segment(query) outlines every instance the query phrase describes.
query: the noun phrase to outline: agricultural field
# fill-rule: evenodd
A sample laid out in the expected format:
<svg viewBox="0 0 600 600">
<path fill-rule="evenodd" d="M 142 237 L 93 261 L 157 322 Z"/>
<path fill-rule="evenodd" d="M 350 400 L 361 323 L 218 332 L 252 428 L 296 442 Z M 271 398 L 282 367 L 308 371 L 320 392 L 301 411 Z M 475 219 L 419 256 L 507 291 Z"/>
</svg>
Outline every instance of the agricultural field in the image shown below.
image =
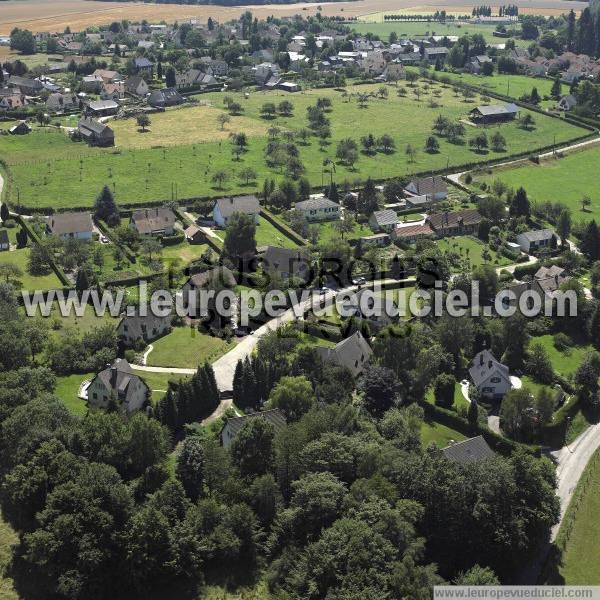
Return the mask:
<svg viewBox="0 0 600 600">
<path fill-rule="evenodd" d="M 157 340 L 152 343 L 153 349 L 148 356 L 147 363 L 152 366 L 185 368 L 196 368 L 206 361 L 213 362 L 232 348 L 232 344 L 218 338 L 200 332 L 195 329 L 186 327 L 175 327 L 171 333 Z M 185 352 L 181 351 L 185 347 Z"/>
<path fill-rule="evenodd" d="M 600 218 L 600 188 L 598 188 L 596 170 L 600 160 L 600 148 L 596 147 L 567 154 L 562 158 L 547 158 L 538 165 L 528 162 L 513 168 L 501 168 L 481 175 L 475 174 L 474 181 L 490 184 L 498 178 L 511 188 L 524 187 L 532 200 L 540 202 L 548 201 L 565 203 L 571 210 L 573 219 L 577 221 L 586 221 Z M 582 211 L 581 200 L 585 196 L 589 196 L 592 204 Z"/>
<path fill-rule="evenodd" d="M 36 209 L 48 207 L 61 208 L 90 206 L 103 185 L 109 183 L 114 190 L 117 201 L 122 204 L 142 204 L 149 200 L 169 200 L 176 182 L 178 199 L 252 192 L 266 176 L 279 180 L 286 176 L 282 169 L 266 167 L 264 155 L 268 138 L 264 136 L 250 138 L 247 152 L 238 159 L 232 155 L 230 142 L 226 141 L 133 150 L 115 148 L 106 150 L 90 148 L 71 142 L 62 131 L 45 129 L 19 139 L 0 138 L 0 157 L 5 158 L 14 180 L 10 201 L 16 201 L 17 189 L 21 204 Z M 396 142 L 396 152 L 371 156 L 361 154 L 354 166 L 336 164 L 337 181 L 371 178 L 379 179 L 496 158 L 502 153 L 474 153 L 467 144 L 456 145 L 440 139 L 440 151 L 434 155 L 424 152 L 423 147 L 435 117 L 441 113 L 453 120 L 464 118 L 472 107 L 482 102 L 478 96 L 467 102 L 445 85 L 418 82 L 419 98 L 409 86 L 406 97 L 398 97 L 394 86 L 386 86 L 388 99 L 372 97 L 364 109 L 357 102 L 357 93 L 377 94 L 380 85 L 349 86 L 344 93 L 332 89 L 307 91 L 294 95 L 274 91 L 251 93 L 247 100 L 242 93 L 229 94 L 244 107 L 244 117 L 255 123 L 257 128 L 275 126 L 281 130 L 297 131 L 307 126 L 306 109 L 320 97 L 329 97 L 334 105 L 329 115 L 332 132 L 331 143 L 322 151 L 315 137 L 309 137 L 307 145 L 298 144 L 301 159 L 306 169 L 305 174 L 313 185 L 320 185 L 323 178 L 323 161 L 327 158 L 334 159 L 338 141 L 352 137 L 358 144 L 361 136 L 371 133 L 375 136 L 390 134 Z M 516 122 L 485 129 L 488 135 L 498 128 L 507 140 L 507 153 L 530 151 L 555 141 L 563 142 L 583 135 L 584 130 L 564 122 L 535 114 L 536 128 L 530 131 L 521 130 Z M 285 99 L 294 103 L 294 116 L 264 120 L 259 110 L 265 102 L 279 103 Z M 239 174 L 248 166 L 257 173 L 256 183 L 249 185 Z M 223 94 L 212 93 L 202 96 L 216 107 L 222 106 Z M 229 174 L 228 180 L 218 184 L 213 181 L 214 174 L 222 169 Z M 413 158 L 404 152 L 408 143 L 417 150 Z M 480 130 L 468 127 L 467 138 Z M 438 89 L 439 98 L 431 94 Z M 185 114 L 182 109 L 172 114 Z M 220 127 L 213 129 L 216 136 Z M 121 143 L 117 134 L 117 146 Z"/>
<path fill-rule="evenodd" d="M 565 585 L 600 585 L 600 522 L 597 517 L 600 510 L 600 451 L 596 451 L 595 455 L 591 458 L 575 493 L 564 522 L 568 523 L 573 518 L 572 528 L 568 538 L 565 543 L 560 570 Z M 559 534 L 559 541 L 567 535 L 562 528 Z M 581 500 L 576 505 L 574 504 L 580 492 Z"/>
</svg>

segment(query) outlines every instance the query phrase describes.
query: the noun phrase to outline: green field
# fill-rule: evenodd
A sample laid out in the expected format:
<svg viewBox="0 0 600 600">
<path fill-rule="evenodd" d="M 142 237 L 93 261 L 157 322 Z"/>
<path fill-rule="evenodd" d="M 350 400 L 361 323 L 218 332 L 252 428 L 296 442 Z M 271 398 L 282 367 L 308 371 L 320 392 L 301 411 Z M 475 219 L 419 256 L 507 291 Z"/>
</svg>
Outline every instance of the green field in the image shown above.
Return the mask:
<svg viewBox="0 0 600 600">
<path fill-rule="evenodd" d="M 32 291 L 37 290 L 62 289 L 63 285 L 53 271 L 47 275 L 39 276 L 33 276 L 27 271 L 30 248 L 24 248 L 16 250 L 0 252 L 0 263 L 5 264 L 9 263 L 15 265 L 21 270 L 22 274 L 19 279 L 21 289 Z"/>
<path fill-rule="evenodd" d="M 565 517 L 564 523 L 569 523 L 573 516 L 573 522 L 572 529 L 563 553 L 560 573 L 566 585 L 600 585 L 600 521 L 598 517 L 600 510 L 600 450 L 595 453 L 590 461 L 579 483 Z M 558 540 L 559 544 L 565 539 L 564 525 L 559 534 Z M 581 493 L 581 498 L 577 508 L 575 504 L 576 499 Z"/>
<path fill-rule="evenodd" d="M 501 38 L 492 36 L 496 25 L 472 24 L 461 24 L 451 23 L 427 22 L 423 21 L 419 22 L 383 22 L 383 14 L 365 15 L 365 20 L 372 20 L 377 22 L 352 23 L 350 27 L 360 34 L 371 33 L 378 36 L 383 40 L 387 41 L 391 32 L 395 32 L 401 37 L 457 36 L 482 34 L 488 44 L 504 44 L 508 38 Z M 527 45 L 521 40 L 514 37 L 516 45 Z M 394 10 L 389 10 L 386 14 L 401 12 Z"/>
<path fill-rule="evenodd" d="M 532 338 L 531 342 L 538 342 L 542 344 L 546 350 L 554 370 L 563 376 L 568 376 L 574 374 L 577 369 L 581 365 L 586 354 L 593 349 L 591 346 L 580 346 L 574 345 L 565 352 L 560 352 L 554 345 L 552 335 L 545 335 L 536 338 Z"/>
<path fill-rule="evenodd" d="M 81 416 L 85 415 L 87 411 L 87 406 L 86 402 L 78 397 L 79 388 L 83 381 L 93 379 L 96 373 L 90 373 L 86 374 L 79 374 L 57 377 L 57 383 L 55 393 L 64 403 L 69 411 L 74 414 Z"/>
<path fill-rule="evenodd" d="M 596 170 L 600 160 L 600 148 L 596 147 L 575 152 L 558 159 L 551 158 L 543 161 L 538 165 L 528 162 L 518 167 L 493 170 L 491 175 L 476 176 L 475 181 L 484 181 L 489 184 L 498 178 L 514 189 L 523 186 L 531 199 L 540 202 L 550 201 L 563 203 L 571 208 L 573 219 L 586 221 L 595 218 L 597 221 L 600 217 L 600 189 L 597 184 L 597 177 Z M 586 210 L 582 211 L 581 199 L 586 195 L 591 198 L 592 204 Z"/>
<path fill-rule="evenodd" d="M 218 196 L 254 191 L 239 178 L 240 170 L 251 166 L 257 173 L 257 183 L 267 176 L 280 180 L 286 176 L 283 169 L 266 167 L 264 156 L 267 137 L 250 137 L 248 150 L 238 162 L 232 155 L 230 141 L 216 141 L 184 146 L 138 150 L 96 149 L 71 142 L 61 131 L 34 131 L 28 136 L 3 136 L 0 140 L 0 158 L 7 160 L 14 179 L 10 201 L 15 202 L 18 190 L 21 204 L 33 208 L 91 206 L 102 185 L 111 184 L 119 203 L 142 204 L 149 200 L 170 200 L 175 182 L 179 199 L 203 196 Z M 278 103 L 285 99 L 294 103 L 294 116 L 273 118 L 268 124 L 284 130 L 298 130 L 307 126 L 306 109 L 320 97 L 332 98 L 333 110 L 327 115 L 331 122 L 332 135 L 331 144 L 321 151 L 315 137 L 309 138 L 308 146 L 298 145 L 301 159 L 306 169 L 306 175 L 313 185 L 320 185 L 323 178 L 323 159 L 335 157 L 338 140 L 349 137 L 359 142 L 361 136 L 371 133 L 375 136 L 390 134 L 396 142 L 397 151 L 391 154 L 361 155 L 353 167 L 338 163 L 336 169 L 337 181 L 370 177 L 380 179 L 498 157 L 498 153 L 476 154 L 466 144 L 457 146 L 441 139 L 439 154 L 424 153 L 424 144 L 436 115 L 443 114 L 454 120 L 464 118 L 473 106 L 482 103 L 478 97 L 467 103 L 442 84 L 420 83 L 421 96 L 418 100 L 409 88 L 406 97 L 397 97 L 395 86 L 387 86 L 388 99 L 372 98 L 364 109 L 358 105 L 356 93 L 376 93 L 380 85 L 347 86 L 345 99 L 341 92 L 332 89 L 310 90 L 293 95 L 282 92 L 253 92 L 247 100 L 241 92 L 230 95 L 244 107 L 245 117 L 264 123 L 260 115 L 261 106 L 268 101 Z M 584 135 L 584 130 L 558 120 L 535 114 L 536 128 L 528 132 L 519 129 L 517 123 L 497 125 L 507 140 L 507 153 L 529 151 L 556 141 L 562 142 Z M 231 176 L 221 189 L 211 180 L 217 170 L 225 170 Z M 211 92 L 202 98 L 221 110 L 223 94 Z M 405 151 L 408 143 L 418 150 L 412 163 Z M 442 92 L 438 99 L 431 94 L 436 89 Z M 430 100 L 435 100 L 440 106 L 430 107 Z M 469 128 L 467 138 L 478 130 Z"/>
<path fill-rule="evenodd" d="M 187 368 L 195 368 L 207 361 L 212 362 L 231 349 L 232 345 L 218 338 L 199 332 L 195 329 L 184 327 L 177 327 L 169 334 L 153 342 L 154 349 L 148 356 L 148 364 L 152 366 Z"/>
<path fill-rule="evenodd" d="M 319 243 L 326 243 L 334 239 L 339 239 L 341 236 L 340 232 L 336 229 L 334 220 L 329 222 L 324 222 L 313 225 L 318 228 L 319 234 Z M 355 223 L 353 231 L 349 233 L 344 233 L 344 239 L 348 240 L 357 239 L 361 237 L 373 235 L 374 232 L 371 229 L 368 224 Z"/>
<path fill-rule="evenodd" d="M 295 248 L 299 247 L 296 243 L 281 232 L 275 226 L 262 216 L 256 228 L 255 240 L 258 247 L 267 245 L 289 248 Z"/>
</svg>

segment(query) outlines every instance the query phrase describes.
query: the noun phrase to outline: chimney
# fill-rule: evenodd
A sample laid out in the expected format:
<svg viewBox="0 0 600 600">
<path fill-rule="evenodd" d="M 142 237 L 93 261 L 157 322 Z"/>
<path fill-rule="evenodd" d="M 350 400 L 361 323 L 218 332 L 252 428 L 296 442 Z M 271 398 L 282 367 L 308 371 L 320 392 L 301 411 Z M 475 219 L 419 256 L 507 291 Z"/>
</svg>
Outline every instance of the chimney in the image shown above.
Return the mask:
<svg viewBox="0 0 600 600">
<path fill-rule="evenodd" d="M 559 274 L 555 275 L 555 281 L 557 288 L 559 284 L 559 275 L 557 275 Z"/>
<path fill-rule="evenodd" d="M 233 204 L 234 202 L 233 197 L 230 197 L 230 203 Z"/>
<path fill-rule="evenodd" d="M 483 352 L 481 352 L 480 355 L 480 365 L 483 366 L 484 359 L 483 354 Z"/>
<path fill-rule="evenodd" d="M 492 366 L 492 360 L 489 360 L 488 363 L 488 368 L 490 368 L 491 370 Z"/>
<path fill-rule="evenodd" d="M 145 211 L 145 215 L 147 219 L 149 216 L 149 212 L 147 208 Z"/>
<path fill-rule="evenodd" d="M 116 387 L 117 379 L 117 375 L 118 371 L 117 370 L 116 363 L 110 367 L 111 371 L 110 378 L 111 387 L 114 388 Z"/>
</svg>

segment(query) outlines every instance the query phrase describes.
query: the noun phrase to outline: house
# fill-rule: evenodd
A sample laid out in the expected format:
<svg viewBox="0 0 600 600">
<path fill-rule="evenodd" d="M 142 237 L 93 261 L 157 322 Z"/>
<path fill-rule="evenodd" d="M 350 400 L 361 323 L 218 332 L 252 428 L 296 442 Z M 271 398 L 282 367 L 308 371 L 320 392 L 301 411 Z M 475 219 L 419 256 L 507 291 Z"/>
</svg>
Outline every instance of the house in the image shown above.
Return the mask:
<svg viewBox="0 0 600 600">
<path fill-rule="evenodd" d="M 121 319 L 117 327 L 117 335 L 127 346 L 131 346 L 140 340 L 147 343 L 170 332 L 172 316 L 161 317 L 154 315 L 150 310 L 146 316 L 140 315 L 138 309 L 134 315 L 125 314 Z"/>
<path fill-rule="evenodd" d="M 431 64 L 435 64 L 438 60 L 445 61 L 446 57 L 448 53 L 448 48 L 441 46 L 424 48 L 424 58 Z"/>
<path fill-rule="evenodd" d="M 104 83 L 114 83 L 122 80 L 122 76 L 116 71 L 112 70 L 98 69 L 94 71 L 93 75 L 100 77 Z"/>
<path fill-rule="evenodd" d="M 144 57 L 139 57 L 134 60 L 134 68 L 136 73 L 145 73 L 151 76 L 153 72 L 154 64 L 148 59 Z"/>
<path fill-rule="evenodd" d="M 565 111 L 569 111 L 577 106 L 577 99 L 571 93 L 562 97 L 559 101 L 557 105 L 559 110 Z"/>
<path fill-rule="evenodd" d="M 233 272 L 225 266 L 219 266 L 199 273 L 193 274 L 182 287 L 182 292 L 183 306 L 188 312 L 190 317 L 194 318 L 206 314 L 207 306 L 201 304 L 199 291 L 203 289 L 214 288 L 218 283 L 218 287 L 223 287 L 229 289 L 233 288 L 237 283 Z M 192 300 L 193 296 L 196 299 Z"/>
<path fill-rule="evenodd" d="M 111 100 L 117 102 L 118 100 L 122 100 L 125 96 L 125 83 L 122 81 L 111 83 L 104 83 L 101 90 L 100 94 L 101 100 Z"/>
<path fill-rule="evenodd" d="M 195 245 L 204 243 L 205 239 L 205 236 L 201 229 L 196 225 L 192 224 L 186 228 L 184 232 L 186 240 L 191 244 Z"/>
<path fill-rule="evenodd" d="M 406 71 L 404 65 L 401 63 L 392 62 L 387 64 L 382 74 L 382 79 L 385 81 L 394 81 L 406 78 Z"/>
<path fill-rule="evenodd" d="M 484 349 L 477 354 L 472 361 L 469 368 L 469 373 L 471 380 L 482 396 L 496 400 L 502 398 L 512 387 L 509 372 L 509 368 L 498 361 L 488 349 Z"/>
<path fill-rule="evenodd" d="M 373 247 L 384 247 L 390 244 L 390 235 L 386 233 L 380 233 L 376 234 L 359 238 L 359 245 L 362 251 L 366 248 Z"/>
<path fill-rule="evenodd" d="M 318 347 L 317 352 L 324 362 L 330 362 L 340 366 L 345 367 L 355 376 L 360 375 L 365 367 L 368 363 L 373 352 L 371 348 L 361 333 L 357 330 L 354 334 L 337 344 L 332 348 Z"/>
<path fill-rule="evenodd" d="M 24 95 L 13 94 L 13 95 L 4 96 L 0 96 L 0 109 L 5 110 L 9 110 L 21 108 L 27 106 L 29 103 Z"/>
<path fill-rule="evenodd" d="M 504 122 L 512 120 L 519 114 L 519 107 L 513 103 L 507 103 L 509 104 L 495 105 L 481 105 L 471 110 L 469 114 L 472 121 L 477 124 L 486 124 Z"/>
<path fill-rule="evenodd" d="M 74 238 L 88 240 L 92 239 L 93 226 L 91 214 L 83 212 L 71 212 L 52 215 L 47 218 L 46 231 L 48 235 L 60 237 L 61 239 Z"/>
<path fill-rule="evenodd" d="M 398 222 L 398 215 L 393 209 L 389 209 L 376 211 L 369 217 L 369 225 L 374 232 L 384 232 L 391 233 L 395 228 Z"/>
<path fill-rule="evenodd" d="M 419 195 L 415 196 L 410 196 L 406 198 L 405 204 L 407 209 L 418 209 L 427 210 L 431 207 L 433 200 L 426 195 Z"/>
<path fill-rule="evenodd" d="M 174 234 L 175 230 L 176 217 L 173 211 L 168 208 L 157 208 L 141 209 L 133 211 L 130 220 L 130 227 L 134 229 L 142 236 L 151 235 L 169 236 Z"/>
<path fill-rule="evenodd" d="M 20 94 L 31 96 L 37 96 L 43 89 L 43 83 L 37 79 L 12 75 L 8 78 L 7 87 L 18 90 Z"/>
<path fill-rule="evenodd" d="M 99 93 L 103 84 L 102 78 L 98 75 L 91 75 L 87 76 L 83 76 L 80 87 L 83 92 L 92 93 Z"/>
<path fill-rule="evenodd" d="M 294 210 L 302 214 L 308 222 L 335 220 L 340 219 L 340 205 L 323 196 L 316 196 L 304 201 L 296 202 Z"/>
<path fill-rule="evenodd" d="M 222 228 L 226 228 L 229 218 L 235 213 L 242 213 L 252 217 L 257 225 L 259 221 L 260 207 L 258 198 L 253 195 L 246 195 L 244 196 L 220 198 L 216 201 L 213 210 L 213 218 L 215 225 Z"/>
<path fill-rule="evenodd" d="M 10 243 L 7 230 L 5 229 L 1 229 L 0 232 L 0 251 L 8 251 L 10 248 Z"/>
<path fill-rule="evenodd" d="M 482 436 L 481 435 L 459 442 L 455 442 L 446 447 L 441 450 L 444 456 L 449 460 L 465 465 L 471 463 L 493 458 L 495 455 L 493 451 Z"/>
<path fill-rule="evenodd" d="M 132 76 L 127 79 L 125 83 L 125 90 L 128 94 L 139 97 L 145 97 L 149 92 L 149 88 L 147 83 L 142 77 L 138 76 Z"/>
<path fill-rule="evenodd" d="M 493 65 L 493 61 L 489 56 L 485 55 L 479 55 L 472 58 L 471 62 L 467 65 L 467 69 L 473 74 L 477 74 L 481 73 L 485 64 Z"/>
<path fill-rule="evenodd" d="M 442 200 L 446 198 L 448 194 L 448 190 L 447 185 L 442 176 L 431 176 L 410 181 L 405 187 L 404 191 L 411 196 L 425 196 L 432 200 Z"/>
<path fill-rule="evenodd" d="M 534 283 L 541 295 L 551 299 L 554 298 L 555 294 L 560 288 L 562 284 L 569 280 L 569 278 L 566 274 L 565 270 L 557 265 L 553 265 L 550 267 L 541 267 L 534 275 Z"/>
<path fill-rule="evenodd" d="M 113 402 L 127 414 L 143 408 L 149 398 L 150 390 L 144 381 L 134 373 L 128 362 L 123 359 L 117 359 L 113 364 L 97 374 L 90 383 L 87 392 L 89 405 L 99 408 L 108 408 Z"/>
<path fill-rule="evenodd" d="M 278 409 L 273 409 L 254 413 L 239 417 L 228 418 L 219 435 L 221 447 L 228 448 L 237 436 L 240 431 L 245 424 L 255 419 L 263 419 L 272 425 L 275 433 L 283 429 L 286 425 L 286 420 L 283 412 Z"/>
<path fill-rule="evenodd" d="M 182 104 L 184 100 L 177 90 L 173 88 L 166 88 L 153 91 L 149 96 L 147 101 L 150 106 L 157 108 L 162 108 L 174 106 Z"/>
<path fill-rule="evenodd" d="M 78 132 L 81 136 L 89 145 L 94 146 L 106 147 L 114 145 L 114 132 L 110 127 L 91 118 L 82 118 L 78 124 Z"/>
<path fill-rule="evenodd" d="M 79 98 L 74 94 L 70 94 L 54 93 L 49 95 L 46 101 L 46 109 L 51 112 L 62 112 L 66 110 L 73 110 L 79 108 Z"/>
<path fill-rule="evenodd" d="M 555 249 L 558 242 L 558 236 L 552 229 L 543 229 L 541 230 L 528 231 L 517 235 L 516 240 L 522 251 L 528 254 L 534 254 L 541 251 Z"/>
<path fill-rule="evenodd" d="M 272 246 L 267 246 L 262 259 L 262 267 L 263 271 L 271 275 L 276 275 L 285 280 L 292 278 L 300 279 L 306 284 L 310 276 L 310 262 L 308 257 L 305 253 L 298 249 L 291 249 Z"/>
<path fill-rule="evenodd" d="M 437 237 L 442 237 L 458 235 L 462 235 L 477 234 L 478 228 L 482 220 L 480 213 L 475 209 L 467 209 L 451 212 L 446 211 L 427 216 L 426 222 Z"/>
<path fill-rule="evenodd" d="M 98 100 L 98 101 L 90 101 L 86 108 L 86 114 L 93 117 L 100 117 L 114 115 L 118 112 L 119 104 L 113 100 Z"/>
<path fill-rule="evenodd" d="M 301 89 L 300 85 L 294 82 L 286 81 L 279 81 L 277 84 L 277 89 L 280 89 L 287 92 L 294 93 L 300 91 Z"/>
<path fill-rule="evenodd" d="M 25 120 L 18 122 L 9 129 L 9 133 L 12 135 L 25 135 L 31 132 L 31 128 Z"/>
<path fill-rule="evenodd" d="M 217 86 L 219 85 L 216 79 L 211 75 L 203 72 L 197 69 L 190 69 L 184 73 L 176 73 L 176 89 L 197 88 L 205 88 L 211 86 Z"/>
<path fill-rule="evenodd" d="M 433 236 L 433 231 L 429 225 L 426 223 L 422 225 L 411 225 L 404 227 L 397 227 L 394 233 L 394 236 L 396 240 L 410 244 L 414 243 L 418 240 L 428 238 Z"/>
</svg>

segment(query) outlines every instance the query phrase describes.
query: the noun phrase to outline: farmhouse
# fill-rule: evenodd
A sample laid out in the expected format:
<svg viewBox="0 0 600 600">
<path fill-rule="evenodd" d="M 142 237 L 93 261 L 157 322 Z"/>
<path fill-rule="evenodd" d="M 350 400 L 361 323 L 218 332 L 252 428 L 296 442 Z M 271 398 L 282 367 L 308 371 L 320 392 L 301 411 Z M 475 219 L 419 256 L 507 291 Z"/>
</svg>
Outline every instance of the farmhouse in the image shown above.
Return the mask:
<svg viewBox="0 0 600 600">
<path fill-rule="evenodd" d="M 68 213 L 61 213 L 53 215 L 47 218 L 46 231 L 48 235 L 59 237 L 63 239 L 72 238 L 87 240 L 92 239 L 93 225 L 91 215 L 85 212 L 72 212 Z"/>
<path fill-rule="evenodd" d="M 11 135 L 25 135 L 31 132 L 31 128 L 26 121 L 20 121 L 14 125 L 8 130 Z"/>
<path fill-rule="evenodd" d="M 65 110 L 77 109 L 79 106 L 79 100 L 75 94 L 70 94 L 54 93 L 49 95 L 46 101 L 46 107 L 48 111 L 55 112 L 61 112 Z"/>
<path fill-rule="evenodd" d="M 404 189 L 406 193 L 412 196 L 425 196 L 431 200 L 442 200 L 447 197 L 448 191 L 447 185 L 442 176 L 433 176 L 414 180 L 408 183 Z"/>
<path fill-rule="evenodd" d="M 263 270 L 271 275 L 275 274 L 283 279 L 297 278 L 302 280 L 306 283 L 310 273 L 310 265 L 309 260 L 305 253 L 299 250 L 283 248 L 268 245 L 263 256 L 262 265 Z"/>
<path fill-rule="evenodd" d="M 130 226 L 143 236 L 150 235 L 155 235 L 168 236 L 173 235 L 175 229 L 176 217 L 172 210 L 168 208 L 157 208 L 136 210 L 132 213 L 130 221 Z"/>
<path fill-rule="evenodd" d="M 422 225 L 411 225 L 404 227 L 397 227 L 394 235 L 397 240 L 410 244 L 415 243 L 417 240 L 427 238 L 433 236 L 433 231 L 429 225 L 426 223 Z"/>
<path fill-rule="evenodd" d="M 176 73 L 176 89 L 197 88 L 204 89 L 211 86 L 215 86 L 219 85 L 216 79 L 211 75 L 203 72 L 197 69 L 190 69 L 183 73 Z"/>
<path fill-rule="evenodd" d="M 110 127 L 91 118 L 82 118 L 78 124 L 78 132 L 81 136 L 89 145 L 94 146 L 106 147 L 114 145 L 114 132 Z"/>
<path fill-rule="evenodd" d="M 558 242 L 558 237 L 554 231 L 550 229 L 543 229 L 541 230 L 534 230 L 518 234 L 516 238 L 517 243 L 520 245 L 522 251 L 528 254 L 534 254 L 541 251 L 555 249 Z"/>
<path fill-rule="evenodd" d="M 493 458 L 495 455 L 493 451 L 482 436 L 480 435 L 463 441 L 453 443 L 442 449 L 443 455 L 449 460 L 462 464 L 467 464 Z"/>
<path fill-rule="evenodd" d="M 509 104 L 495 105 L 482 105 L 475 108 L 470 111 L 470 117 L 473 122 L 479 124 L 486 124 L 502 122 L 512 120 L 519 114 L 519 108 L 513 103 L 507 103 Z"/>
<path fill-rule="evenodd" d="M 29 103 L 25 95 L 13 94 L 14 95 L 4 96 L 0 97 L 0 109 L 5 110 L 9 110 L 23 107 L 28 105 Z"/>
<path fill-rule="evenodd" d="M 100 77 L 104 83 L 114 83 L 122 80 L 122 76 L 118 72 L 113 70 L 98 69 L 94 71 L 93 75 Z"/>
<path fill-rule="evenodd" d="M 82 91 L 89 93 L 99 93 L 102 86 L 103 82 L 102 78 L 98 75 L 89 75 L 83 77 L 80 86 Z"/>
<path fill-rule="evenodd" d="M 437 213 L 427 217 L 426 222 L 437 237 L 442 237 L 458 235 L 476 234 L 482 218 L 477 209 L 467 209 L 459 211 Z"/>
<path fill-rule="evenodd" d="M 369 224 L 372 230 L 378 232 L 384 232 L 391 233 L 395 228 L 398 222 L 398 215 L 393 209 L 386 209 L 385 210 L 375 211 L 369 219 Z"/>
<path fill-rule="evenodd" d="M 360 375 L 367 364 L 373 352 L 371 348 L 361 333 L 358 331 L 351 336 L 340 342 L 333 348 L 329 348 L 317 347 L 317 353 L 324 362 L 330 362 L 340 366 L 346 367 L 354 376 Z"/>
<path fill-rule="evenodd" d="M 295 211 L 301 213 L 308 222 L 334 220 L 338 220 L 340 215 L 340 205 L 330 200 L 324 196 L 319 197 L 314 197 L 304 201 L 298 202 L 295 205 Z"/>
<path fill-rule="evenodd" d="M 258 412 L 240 417 L 229 418 L 221 430 L 219 436 L 221 445 L 225 448 L 229 447 L 245 424 L 255 419 L 263 419 L 272 425 L 275 433 L 283 429 L 286 425 L 286 420 L 284 414 L 278 409 Z"/>
<path fill-rule="evenodd" d="M 0 229 L 0 251 L 8 251 L 10 248 L 10 243 L 7 230 L 6 229 L 2 229 L 1 231 Z"/>
<path fill-rule="evenodd" d="M 141 340 L 146 343 L 170 332 L 171 328 L 171 316 L 163 317 L 156 316 L 150 310 L 146 316 L 139 315 L 139 310 L 133 315 L 125 314 L 121 319 L 117 327 L 117 335 L 126 345 L 130 346 Z"/>
<path fill-rule="evenodd" d="M 8 80 L 8 87 L 19 90 L 20 93 L 31 96 L 37 96 L 43 89 L 43 84 L 39 80 L 21 76 L 11 75 Z"/>
<path fill-rule="evenodd" d="M 123 359 L 117 359 L 113 364 L 96 375 L 88 387 L 88 402 L 91 407 L 106 408 L 112 403 L 116 404 L 120 409 L 127 413 L 133 412 L 142 408 L 149 398 L 149 388 L 141 378 L 134 374 L 128 362 Z"/>
<path fill-rule="evenodd" d="M 474 385 L 484 397 L 495 399 L 500 399 L 510 390 L 512 386 L 509 373 L 509 368 L 496 360 L 492 353 L 488 350 L 484 349 L 475 356 L 469 368 L 469 374 Z"/>
<path fill-rule="evenodd" d="M 136 73 L 141 74 L 139 73 L 144 73 L 152 75 L 153 71 L 154 65 L 150 60 L 144 57 L 134 59 L 134 66 Z"/>
<path fill-rule="evenodd" d="M 182 104 L 184 100 L 177 90 L 173 88 L 165 88 L 160 90 L 156 90 L 151 93 L 148 98 L 148 104 L 153 107 L 158 108 L 162 108 L 174 106 Z"/>
<path fill-rule="evenodd" d="M 91 101 L 86 108 L 86 114 L 95 118 L 100 117 L 113 115 L 117 113 L 119 107 L 118 103 L 113 100 L 99 100 L 97 101 Z"/>
<path fill-rule="evenodd" d="M 260 207 L 258 198 L 253 195 L 246 195 L 244 196 L 220 198 L 216 201 L 213 210 L 213 219 L 217 227 L 225 228 L 230 217 L 235 213 L 242 213 L 251 216 L 257 225 L 259 221 Z"/>
<path fill-rule="evenodd" d="M 125 96 L 125 84 L 122 80 L 114 83 L 104 83 L 101 90 L 100 94 L 101 100 L 112 100 L 116 102 L 124 98 Z"/>
<path fill-rule="evenodd" d="M 429 208 L 433 201 L 426 195 L 419 195 L 417 196 L 410 196 L 406 198 L 406 208 L 413 209 L 425 209 Z"/>
</svg>

